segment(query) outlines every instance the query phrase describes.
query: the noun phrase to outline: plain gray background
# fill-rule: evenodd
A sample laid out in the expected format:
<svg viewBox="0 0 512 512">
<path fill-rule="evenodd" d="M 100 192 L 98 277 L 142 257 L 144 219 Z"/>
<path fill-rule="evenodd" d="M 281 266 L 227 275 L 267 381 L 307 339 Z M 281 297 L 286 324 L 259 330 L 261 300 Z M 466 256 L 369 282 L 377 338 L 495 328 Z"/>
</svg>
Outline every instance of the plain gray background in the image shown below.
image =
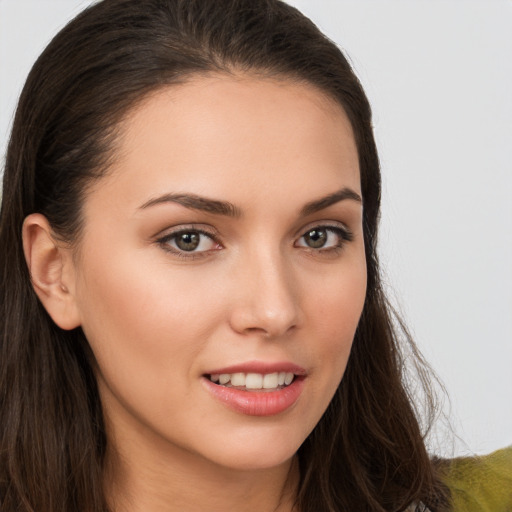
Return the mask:
<svg viewBox="0 0 512 512">
<path fill-rule="evenodd" d="M 373 106 L 375 130 L 381 158 L 384 184 L 381 241 L 381 257 L 390 293 L 404 315 L 420 347 L 446 386 L 452 406 L 446 408 L 458 439 L 441 429 L 434 448 L 442 455 L 484 453 L 512 443 L 512 25 L 512 0 L 290 0 L 345 50 L 363 84 Z M 0 0 L 0 154 L 3 159 L 15 102 L 32 63 L 59 28 L 91 0 Z"/>
</svg>

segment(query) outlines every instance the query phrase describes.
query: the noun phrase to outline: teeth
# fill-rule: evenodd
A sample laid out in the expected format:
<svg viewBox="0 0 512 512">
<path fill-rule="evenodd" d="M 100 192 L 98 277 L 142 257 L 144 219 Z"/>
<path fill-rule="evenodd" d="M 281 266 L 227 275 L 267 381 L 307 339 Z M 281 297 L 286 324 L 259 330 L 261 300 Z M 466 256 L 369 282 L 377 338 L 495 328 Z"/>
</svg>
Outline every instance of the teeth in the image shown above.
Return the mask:
<svg viewBox="0 0 512 512">
<path fill-rule="evenodd" d="M 223 385 L 228 383 L 230 381 L 231 377 L 231 375 L 227 374 L 221 374 L 219 377 L 219 383 Z"/>
<path fill-rule="evenodd" d="M 263 375 L 260 374 L 250 373 L 245 376 L 247 377 L 246 378 L 245 385 L 247 389 L 262 389 L 263 385 Z"/>
<path fill-rule="evenodd" d="M 263 387 L 264 389 L 268 389 L 277 388 L 278 384 L 278 373 L 273 373 L 271 374 L 267 374 L 263 376 Z"/>
<path fill-rule="evenodd" d="M 246 384 L 246 375 L 243 373 L 235 373 L 231 375 L 231 385 L 236 387 L 237 386 L 245 386 Z"/>
<path fill-rule="evenodd" d="M 292 372 L 276 372 L 269 374 L 248 373 L 220 374 L 211 374 L 209 377 L 212 382 L 218 383 L 221 385 L 227 385 L 231 387 L 244 387 L 249 390 L 266 389 L 278 389 L 279 387 L 288 386 L 293 380 L 295 376 Z"/>
</svg>

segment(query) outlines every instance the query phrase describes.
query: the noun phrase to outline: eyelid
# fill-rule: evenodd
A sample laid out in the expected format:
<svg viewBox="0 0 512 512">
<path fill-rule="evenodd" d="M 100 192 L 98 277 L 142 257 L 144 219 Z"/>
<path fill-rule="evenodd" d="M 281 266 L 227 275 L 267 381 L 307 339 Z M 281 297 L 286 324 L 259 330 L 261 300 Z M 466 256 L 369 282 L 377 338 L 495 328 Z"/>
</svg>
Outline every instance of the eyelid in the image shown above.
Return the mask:
<svg viewBox="0 0 512 512">
<path fill-rule="evenodd" d="M 177 234 L 182 232 L 191 231 L 196 231 L 200 233 L 204 234 L 212 238 L 217 239 L 219 235 L 217 230 L 211 226 L 207 224 L 203 224 L 199 223 L 197 224 L 191 223 L 189 224 L 179 224 L 175 226 L 170 226 L 160 231 L 153 237 L 155 240 L 169 237 Z"/>
<path fill-rule="evenodd" d="M 210 225 L 200 224 L 181 224 L 161 230 L 154 238 L 155 242 L 168 252 L 185 259 L 191 259 L 205 257 L 224 247 L 222 243 L 219 239 L 218 231 Z M 344 222 L 328 220 L 330 221 L 321 221 L 311 222 L 297 231 L 294 237 L 294 246 L 309 249 L 313 252 L 318 253 L 340 250 L 347 243 L 353 241 L 353 233 Z M 197 232 L 211 239 L 218 247 L 211 249 L 199 251 L 186 251 L 170 245 L 168 242 L 178 235 L 185 232 Z M 328 230 L 337 234 L 341 239 L 339 244 L 334 246 L 314 248 L 303 245 L 297 245 L 299 240 L 303 238 L 308 232 L 315 229 L 321 229 Z"/>
<path fill-rule="evenodd" d="M 171 228 L 167 228 L 155 236 L 155 242 L 167 252 L 184 259 L 195 259 L 205 257 L 209 255 L 214 251 L 219 250 L 218 248 L 214 249 L 199 251 L 184 251 L 170 245 L 169 242 L 174 238 L 181 233 L 192 232 L 196 232 L 209 238 L 216 244 L 222 248 L 222 244 L 219 240 L 217 231 L 209 226 L 193 224 L 189 224 L 187 225 L 178 225 Z"/>
<path fill-rule="evenodd" d="M 309 224 L 300 231 L 300 235 L 296 236 L 295 239 L 294 246 L 304 249 L 313 254 L 324 254 L 326 255 L 340 252 L 345 246 L 345 245 L 353 240 L 354 236 L 352 232 L 345 224 L 338 221 L 320 221 L 318 222 Z M 305 237 L 307 233 L 314 230 L 324 230 L 332 232 L 340 239 L 338 243 L 325 247 L 320 247 L 316 248 L 305 245 L 299 244 L 299 241 Z"/>
<path fill-rule="evenodd" d="M 295 238 L 299 238 L 305 235 L 309 231 L 313 229 L 322 228 L 326 229 L 341 230 L 349 236 L 352 238 L 353 234 L 350 228 L 344 223 L 339 221 L 326 220 L 322 220 L 309 223 L 296 232 Z"/>
</svg>

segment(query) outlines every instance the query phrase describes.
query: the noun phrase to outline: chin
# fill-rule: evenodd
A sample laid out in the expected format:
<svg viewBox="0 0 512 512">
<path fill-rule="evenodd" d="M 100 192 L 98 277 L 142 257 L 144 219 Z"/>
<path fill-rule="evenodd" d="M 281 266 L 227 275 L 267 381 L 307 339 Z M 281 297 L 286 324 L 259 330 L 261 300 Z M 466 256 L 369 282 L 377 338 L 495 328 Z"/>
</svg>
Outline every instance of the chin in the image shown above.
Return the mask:
<svg viewBox="0 0 512 512">
<path fill-rule="evenodd" d="M 274 435 L 270 436 L 262 432 L 257 433 L 244 439 L 239 439 L 237 443 L 233 437 L 227 438 L 222 442 L 216 445 L 215 451 L 211 450 L 203 455 L 211 461 L 220 466 L 227 468 L 243 471 L 251 471 L 266 470 L 288 464 L 295 455 L 304 440 L 302 436 L 293 439 L 288 429 L 283 435 Z"/>
</svg>

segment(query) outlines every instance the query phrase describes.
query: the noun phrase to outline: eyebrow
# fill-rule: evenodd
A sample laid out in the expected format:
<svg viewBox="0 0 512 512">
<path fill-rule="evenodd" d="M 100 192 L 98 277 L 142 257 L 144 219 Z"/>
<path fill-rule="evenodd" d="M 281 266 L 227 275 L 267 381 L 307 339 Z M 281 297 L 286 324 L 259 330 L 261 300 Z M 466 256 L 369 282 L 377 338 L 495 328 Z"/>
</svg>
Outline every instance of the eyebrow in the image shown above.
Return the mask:
<svg viewBox="0 0 512 512">
<path fill-rule="evenodd" d="M 230 217 L 239 217 L 243 214 L 238 207 L 227 201 L 223 201 L 204 197 L 193 194 L 179 193 L 170 193 L 151 199 L 142 205 L 139 209 L 145 209 L 153 206 L 170 202 L 179 204 L 187 208 Z M 362 203 L 361 196 L 351 189 L 345 188 L 321 198 L 310 202 L 303 206 L 300 212 L 302 216 L 307 216 L 324 209 L 343 200 L 351 200 Z"/>
<path fill-rule="evenodd" d="M 326 208 L 341 201 L 348 200 L 352 200 L 362 204 L 362 200 L 361 196 L 350 188 L 346 187 L 334 193 L 319 199 L 307 203 L 301 210 L 301 215 L 304 216 L 310 215 Z"/>
<path fill-rule="evenodd" d="M 169 193 L 150 200 L 143 204 L 139 209 L 145 209 L 152 206 L 170 202 L 179 204 L 187 208 L 214 214 L 232 217 L 241 217 L 241 210 L 230 202 L 217 200 L 204 197 L 193 194 L 177 194 Z"/>
</svg>

